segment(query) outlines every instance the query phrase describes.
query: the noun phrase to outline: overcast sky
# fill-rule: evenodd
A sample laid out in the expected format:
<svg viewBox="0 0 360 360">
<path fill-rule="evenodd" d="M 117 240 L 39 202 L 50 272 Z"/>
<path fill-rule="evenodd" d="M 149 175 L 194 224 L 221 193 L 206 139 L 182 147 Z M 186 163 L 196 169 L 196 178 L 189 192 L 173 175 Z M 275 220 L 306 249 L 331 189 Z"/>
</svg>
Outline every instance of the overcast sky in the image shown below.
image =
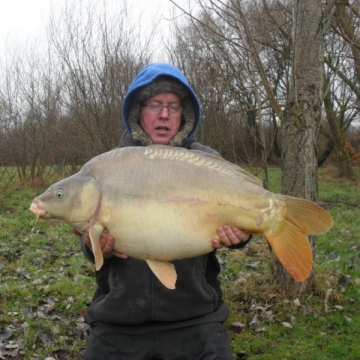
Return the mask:
<svg viewBox="0 0 360 360">
<path fill-rule="evenodd" d="M 92 0 L 0 0 L 0 51 L 2 55 L 5 52 L 7 43 L 20 42 L 33 39 L 38 36 L 44 36 L 51 11 L 56 11 L 57 8 L 61 8 L 65 3 L 78 2 L 82 2 L 86 7 L 86 3 Z M 171 17 L 173 6 L 169 0 L 128 0 L 128 6 L 134 13 L 134 20 L 141 14 L 142 18 L 148 18 L 150 22 L 155 14 L 162 15 L 159 26 L 163 28 L 170 23 L 166 20 Z M 110 6 L 112 1 L 124 1 L 122 0 L 105 0 Z M 184 1 L 180 0 L 179 3 Z"/>
</svg>

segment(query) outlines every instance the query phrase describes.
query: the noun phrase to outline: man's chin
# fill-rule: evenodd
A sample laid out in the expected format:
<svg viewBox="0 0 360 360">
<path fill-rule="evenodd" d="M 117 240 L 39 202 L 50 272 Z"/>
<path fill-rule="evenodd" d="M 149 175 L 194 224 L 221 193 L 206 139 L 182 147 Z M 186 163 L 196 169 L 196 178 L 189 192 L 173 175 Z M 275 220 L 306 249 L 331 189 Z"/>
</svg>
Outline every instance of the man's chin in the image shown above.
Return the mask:
<svg viewBox="0 0 360 360">
<path fill-rule="evenodd" d="M 171 140 L 171 136 L 167 135 L 169 134 L 164 135 L 160 134 L 155 136 L 151 139 L 154 144 L 164 145 L 168 145 Z"/>
</svg>

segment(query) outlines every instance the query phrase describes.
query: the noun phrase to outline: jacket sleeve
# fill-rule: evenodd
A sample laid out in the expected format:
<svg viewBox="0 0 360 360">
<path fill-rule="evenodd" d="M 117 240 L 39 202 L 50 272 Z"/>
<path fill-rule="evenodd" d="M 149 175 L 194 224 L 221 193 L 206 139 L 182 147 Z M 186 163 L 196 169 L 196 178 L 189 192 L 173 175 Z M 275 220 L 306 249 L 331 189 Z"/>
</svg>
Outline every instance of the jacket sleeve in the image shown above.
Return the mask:
<svg viewBox="0 0 360 360">
<path fill-rule="evenodd" d="M 221 157 L 220 153 L 219 153 L 215 150 L 196 141 L 192 141 L 194 142 L 191 142 L 189 147 L 187 147 L 191 150 L 199 150 L 205 152 Z"/>
<path fill-rule="evenodd" d="M 84 242 L 83 236 L 79 236 L 79 240 L 81 249 L 86 258 L 93 263 L 95 263 L 95 260 L 94 255 L 90 248 Z"/>
<path fill-rule="evenodd" d="M 251 235 L 250 233 L 248 240 L 244 242 L 240 242 L 240 243 L 235 245 L 229 246 L 226 248 L 233 250 L 240 249 L 246 246 L 250 241 L 253 237 L 252 233 Z"/>
</svg>

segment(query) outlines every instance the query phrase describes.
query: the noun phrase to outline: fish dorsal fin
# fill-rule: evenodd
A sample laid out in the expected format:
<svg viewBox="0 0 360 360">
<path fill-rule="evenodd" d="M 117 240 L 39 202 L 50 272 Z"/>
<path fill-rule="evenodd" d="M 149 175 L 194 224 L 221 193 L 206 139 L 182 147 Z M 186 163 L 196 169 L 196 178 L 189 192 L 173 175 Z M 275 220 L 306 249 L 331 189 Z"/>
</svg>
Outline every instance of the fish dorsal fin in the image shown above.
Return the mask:
<svg viewBox="0 0 360 360">
<path fill-rule="evenodd" d="M 98 271 L 102 266 L 104 261 L 103 256 L 103 255 L 100 244 L 100 239 L 103 233 L 104 229 L 104 227 L 98 224 L 91 226 L 89 232 L 91 242 L 92 250 L 94 254 L 95 260 L 96 270 Z"/>
<path fill-rule="evenodd" d="M 148 265 L 152 271 L 162 284 L 169 289 L 175 289 L 176 279 L 177 281 L 177 276 L 176 271 L 174 265 L 169 262 L 154 260 L 148 259 L 146 261 Z"/>
<path fill-rule="evenodd" d="M 143 151 L 143 155 L 148 159 L 152 160 L 156 159 L 177 161 L 182 162 L 187 162 L 196 166 L 201 166 L 212 170 L 233 178 L 240 178 L 262 187 L 262 181 L 239 166 L 229 162 L 218 155 L 212 154 L 199 150 L 189 150 L 182 148 L 173 147 L 161 145 L 152 145 L 146 147 Z"/>
</svg>

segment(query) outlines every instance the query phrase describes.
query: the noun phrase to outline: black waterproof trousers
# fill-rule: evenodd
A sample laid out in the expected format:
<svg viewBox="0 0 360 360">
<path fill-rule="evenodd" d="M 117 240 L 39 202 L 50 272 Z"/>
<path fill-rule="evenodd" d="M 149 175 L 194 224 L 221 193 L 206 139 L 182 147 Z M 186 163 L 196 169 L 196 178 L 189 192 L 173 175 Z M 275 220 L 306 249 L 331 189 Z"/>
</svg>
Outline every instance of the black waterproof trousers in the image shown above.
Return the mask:
<svg viewBox="0 0 360 360">
<path fill-rule="evenodd" d="M 88 340 L 84 360 L 196 360 L 232 360 L 229 336 L 225 327 L 220 322 L 214 322 L 176 329 L 169 330 L 151 331 L 140 326 L 137 334 L 136 329 L 134 325 L 134 332 L 130 333 L 117 332 L 115 327 L 103 326 L 99 324 L 91 327 L 90 336 Z"/>
</svg>

